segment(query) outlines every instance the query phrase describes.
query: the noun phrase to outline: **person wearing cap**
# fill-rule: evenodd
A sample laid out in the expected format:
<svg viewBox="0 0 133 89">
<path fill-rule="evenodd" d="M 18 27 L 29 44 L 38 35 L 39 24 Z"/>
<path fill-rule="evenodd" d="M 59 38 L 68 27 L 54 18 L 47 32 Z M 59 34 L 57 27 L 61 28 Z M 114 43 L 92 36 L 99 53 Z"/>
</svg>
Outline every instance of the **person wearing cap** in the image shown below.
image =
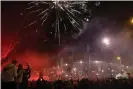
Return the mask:
<svg viewBox="0 0 133 89">
<path fill-rule="evenodd" d="M 2 83 L 2 89 L 8 89 L 10 86 L 10 89 L 16 89 L 16 86 L 15 79 L 17 76 L 17 66 L 16 68 L 17 61 L 16 60 L 12 60 L 12 63 L 5 66 L 2 71 L 1 75 Z"/>
</svg>

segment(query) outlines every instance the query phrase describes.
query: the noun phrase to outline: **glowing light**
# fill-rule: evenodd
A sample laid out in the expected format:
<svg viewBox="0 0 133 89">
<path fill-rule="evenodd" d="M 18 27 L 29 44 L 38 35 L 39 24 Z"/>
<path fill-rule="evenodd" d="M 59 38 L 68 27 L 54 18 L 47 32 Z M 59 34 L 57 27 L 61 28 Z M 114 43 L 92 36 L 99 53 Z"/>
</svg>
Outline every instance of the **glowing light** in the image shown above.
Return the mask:
<svg viewBox="0 0 133 89">
<path fill-rule="evenodd" d="M 52 32 L 49 33 L 52 34 Z"/>
<path fill-rule="evenodd" d="M 72 70 L 76 71 L 78 69 L 75 68 Z"/>
<path fill-rule="evenodd" d="M 65 66 L 68 66 L 68 64 L 65 64 Z"/>
<path fill-rule="evenodd" d="M 117 60 L 121 60 L 121 57 L 119 56 L 116 57 Z"/>
<path fill-rule="evenodd" d="M 38 32 L 38 30 L 35 31 Z"/>
<path fill-rule="evenodd" d="M 68 77 L 68 75 L 64 75 L 67 77 Z"/>
<path fill-rule="evenodd" d="M 104 72 L 104 70 L 101 71 Z"/>
<path fill-rule="evenodd" d="M 96 75 L 98 76 L 100 74 L 97 73 Z"/>
<path fill-rule="evenodd" d="M 124 72 L 124 70 L 121 71 Z"/>
<path fill-rule="evenodd" d="M 81 64 L 84 62 L 80 61 L 80 65 Z"/>
<path fill-rule="evenodd" d="M 133 24 L 133 17 L 131 20 L 131 24 Z"/>
<path fill-rule="evenodd" d="M 99 61 L 95 61 L 96 64 L 101 62 L 99 62 Z"/>
<path fill-rule="evenodd" d="M 110 70 L 113 72 L 114 72 L 114 70 Z"/>
<path fill-rule="evenodd" d="M 126 66 L 127 70 L 129 67 L 130 66 Z"/>
<path fill-rule="evenodd" d="M 109 38 L 105 37 L 106 38 L 103 38 L 102 42 L 104 43 L 102 44 L 108 45 L 106 46 L 110 45 L 110 41 Z"/>
</svg>

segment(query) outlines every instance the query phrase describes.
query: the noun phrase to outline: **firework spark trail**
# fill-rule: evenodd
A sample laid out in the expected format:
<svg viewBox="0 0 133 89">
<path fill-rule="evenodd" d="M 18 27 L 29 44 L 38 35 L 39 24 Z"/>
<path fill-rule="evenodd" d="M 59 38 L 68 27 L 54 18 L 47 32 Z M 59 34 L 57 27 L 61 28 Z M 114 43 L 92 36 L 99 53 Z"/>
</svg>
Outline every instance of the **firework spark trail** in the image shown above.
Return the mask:
<svg viewBox="0 0 133 89">
<path fill-rule="evenodd" d="M 29 13 L 30 14 L 38 12 L 44 9 L 37 9 L 39 10 L 35 10 Z"/>
<path fill-rule="evenodd" d="M 58 34 L 59 44 L 60 46 L 60 34 L 59 23 L 59 19 L 58 22 L 57 26 Z"/>
<path fill-rule="evenodd" d="M 43 14 L 49 10 L 50 9 L 45 9 L 47 10 L 42 11 L 38 16 L 42 15 Z"/>
<path fill-rule="evenodd" d="M 18 46 L 16 45 L 20 43 L 17 41 L 9 45 L 9 47 L 7 53 L 4 55 L 3 55 L 1 59 L 3 60 L 1 60 L 1 64 L 2 64 L 7 61 L 8 61 L 8 58 L 10 54 L 11 54 L 14 49 L 15 51 L 15 47 Z"/>
<path fill-rule="evenodd" d="M 38 21 L 33 21 L 33 22 L 24 27 L 25 28 L 26 28 L 36 23 Z"/>
<path fill-rule="evenodd" d="M 11 51 L 12 50 L 13 50 L 15 46 L 17 43 L 17 42 L 14 44 L 10 44 L 9 46 L 6 54 L 1 57 L 3 58 L 7 57 L 7 56 Z"/>
<path fill-rule="evenodd" d="M 29 8 L 25 8 L 30 11 L 32 11 L 28 14 L 36 13 L 40 18 L 41 24 L 41 26 L 44 26 L 44 22 L 45 22 L 49 19 L 48 17 L 51 13 L 51 12 L 55 11 L 56 15 L 56 19 L 52 24 L 52 25 L 50 26 L 55 27 L 55 38 L 57 38 L 58 36 L 59 44 L 60 46 L 61 35 L 61 31 L 60 33 L 61 27 L 60 29 L 61 25 L 65 27 L 61 29 L 65 31 L 70 27 L 73 27 L 75 29 L 80 33 L 73 34 L 72 38 L 73 37 L 75 38 L 77 37 L 84 32 L 83 27 L 82 29 L 82 24 L 85 20 L 85 22 L 89 22 L 91 17 L 91 11 L 94 6 L 99 6 L 100 2 L 98 2 L 94 3 L 92 7 L 86 6 L 88 5 L 87 3 L 89 2 L 85 1 L 61 1 L 57 0 L 59 1 L 53 1 L 49 2 L 43 1 L 36 1 L 29 3 L 30 7 Z M 30 26 L 36 23 L 37 22 L 33 22 L 28 25 L 29 26 Z M 70 26 L 70 24 L 68 28 L 68 24 L 69 23 L 72 25 Z M 64 22 L 66 21 L 70 21 L 69 22 Z M 46 6 L 46 7 L 43 6 L 47 5 Z M 61 14 L 65 13 L 64 14 L 64 15 Z M 86 14 L 88 15 L 85 15 Z M 82 17 L 83 16 L 85 17 Z"/>
<path fill-rule="evenodd" d="M 67 31 L 66 25 L 64 24 L 65 31 Z"/>
</svg>

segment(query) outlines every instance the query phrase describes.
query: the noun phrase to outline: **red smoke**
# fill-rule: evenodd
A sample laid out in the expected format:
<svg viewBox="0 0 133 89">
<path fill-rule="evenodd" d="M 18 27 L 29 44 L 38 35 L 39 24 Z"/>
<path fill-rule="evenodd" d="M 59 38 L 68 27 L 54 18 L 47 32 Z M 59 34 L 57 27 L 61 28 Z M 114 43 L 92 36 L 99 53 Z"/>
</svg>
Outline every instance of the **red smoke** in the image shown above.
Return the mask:
<svg viewBox="0 0 133 89">
<path fill-rule="evenodd" d="M 41 54 L 42 53 L 33 52 L 29 50 L 28 50 L 23 54 L 21 54 L 17 55 L 16 59 L 18 60 L 18 63 L 22 63 L 24 66 L 25 68 L 26 63 L 30 63 L 29 64 L 31 68 L 32 74 L 31 75 L 31 79 L 36 78 L 34 77 L 38 78 L 38 74 L 41 70 L 42 73 L 44 70 L 44 68 L 51 68 L 54 64 L 55 66 L 55 62 L 56 61 L 52 60 L 51 59 L 48 55 L 43 53 Z"/>
<path fill-rule="evenodd" d="M 24 64 L 29 63 L 31 65 L 32 69 L 41 70 L 43 70 L 43 68 L 47 68 L 52 66 L 54 64 L 52 62 L 54 61 L 52 60 L 51 59 L 46 53 L 41 53 L 35 52 L 28 50 L 26 51 L 22 54 L 18 54 L 16 57 L 16 58 L 18 61 L 18 63 L 23 63 Z"/>
<path fill-rule="evenodd" d="M 16 43 L 18 36 L 17 38 L 16 34 L 11 33 L 13 34 L 9 34 L 7 33 L 6 35 L 2 35 L 1 40 L 1 55 L 2 57 L 6 57 L 13 47 L 14 45 L 14 43 Z"/>
<path fill-rule="evenodd" d="M 35 77 L 37 78 L 38 77 L 37 73 L 33 72 L 35 71 L 39 71 L 37 72 L 42 71 L 43 71 L 44 68 L 49 68 L 53 66 L 53 64 L 54 66 L 56 62 L 55 61 L 51 59 L 51 57 L 46 54 L 48 53 L 42 53 L 35 51 L 33 51 L 25 49 L 25 51 L 21 53 L 17 53 L 17 52 L 12 54 L 9 58 L 9 60 L 2 65 L 2 68 L 6 65 L 11 62 L 12 59 L 16 59 L 18 61 L 18 65 L 19 63 L 24 65 L 25 68 L 26 63 L 30 63 L 29 64 L 31 67 L 32 74 L 31 76 L 32 80 L 34 76 Z M 14 35 L 10 36 L 9 35 L 7 36 L 3 36 L 2 39 L 2 57 L 7 55 L 9 52 L 11 48 L 9 46 L 15 42 L 16 41 L 15 37 L 16 39 L 15 35 L 13 36 Z"/>
</svg>

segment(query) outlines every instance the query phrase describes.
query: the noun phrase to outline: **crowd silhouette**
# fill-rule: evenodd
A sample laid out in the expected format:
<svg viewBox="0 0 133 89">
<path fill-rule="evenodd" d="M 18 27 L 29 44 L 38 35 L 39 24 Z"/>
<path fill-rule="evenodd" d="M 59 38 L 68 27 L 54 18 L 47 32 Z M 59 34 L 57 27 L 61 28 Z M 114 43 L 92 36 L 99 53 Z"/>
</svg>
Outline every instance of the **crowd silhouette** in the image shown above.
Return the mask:
<svg viewBox="0 0 133 89">
<path fill-rule="evenodd" d="M 26 69 L 24 69 L 22 64 L 19 64 L 18 67 L 16 66 L 17 62 L 16 60 L 13 60 L 11 64 L 9 64 L 3 68 L 1 75 L 2 81 L 2 88 L 0 89 L 133 89 L 133 78 L 132 78 L 130 74 L 127 75 L 130 75 L 128 78 L 121 78 L 117 79 L 113 77 L 110 77 L 102 79 L 98 79 L 98 77 L 95 78 L 97 79 L 93 79 L 91 80 L 87 78 L 84 78 L 80 80 L 75 80 L 71 79 L 67 80 L 61 80 L 61 79 L 53 81 L 45 81 L 47 80 L 43 79 L 43 75 L 40 71 L 39 75 L 38 80 L 34 81 L 35 80 L 29 81 L 28 80 L 30 77 L 31 71 L 30 67 L 27 62 L 27 66 Z"/>
<path fill-rule="evenodd" d="M 133 89 L 133 81 L 132 77 L 131 79 L 121 79 L 109 78 L 97 80 L 90 80 L 86 78 L 85 78 L 81 80 L 68 80 L 66 81 L 62 80 L 50 81 L 52 82 L 38 79 L 37 81 L 31 81 L 29 84 L 29 89 Z"/>
</svg>

